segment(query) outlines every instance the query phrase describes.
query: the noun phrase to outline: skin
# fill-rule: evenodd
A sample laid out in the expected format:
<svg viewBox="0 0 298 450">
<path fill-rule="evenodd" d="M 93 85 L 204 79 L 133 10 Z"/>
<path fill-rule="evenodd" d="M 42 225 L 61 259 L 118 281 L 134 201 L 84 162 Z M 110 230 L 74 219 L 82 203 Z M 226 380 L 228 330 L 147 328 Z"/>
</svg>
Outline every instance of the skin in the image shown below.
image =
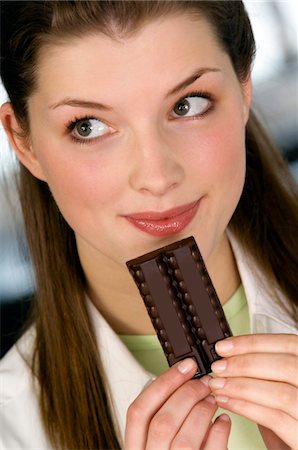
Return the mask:
<svg viewBox="0 0 298 450">
<path fill-rule="evenodd" d="M 215 400 L 210 394 L 210 389 L 208 385 L 210 377 L 205 375 L 200 381 L 191 379 L 195 373 L 196 367 L 193 359 L 186 359 L 181 363 L 177 364 L 161 375 L 146 388 L 130 407 L 127 414 L 127 423 L 125 439 L 125 449 L 138 449 L 155 450 L 158 442 L 158 449 L 180 449 L 185 448 L 211 450 L 215 449 L 223 450 L 227 448 L 227 441 L 231 425 L 228 415 L 222 415 L 214 423 L 210 422 L 217 408 Z"/>
<path fill-rule="evenodd" d="M 21 131 L 9 103 L 1 107 L 1 119 L 19 159 L 36 177 L 47 182 L 62 213 L 75 232 L 81 262 L 87 279 L 89 297 L 118 333 L 152 334 L 153 330 L 135 287 L 124 265 L 126 260 L 190 235 L 195 236 L 222 303 L 228 299 L 240 284 L 239 275 L 225 231 L 242 192 L 245 173 L 245 126 L 248 118 L 251 94 L 250 80 L 240 84 L 228 57 L 219 46 L 208 23 L 202 19 L 196 22 L 185 15 L 149 23 L 130 39 L 114 40 L 95 34 L 48 46 L 40 52 L 37 88 L 29 100 L 30 135 L 24 138 L 13 131 Z M 218 404 L 245 416 L 271 430 L 279 423 L 279 437 L 270 432 L 267 440 L 269 449 L 283 440 L 289 447 L 296 448 L 297 412 L 291 400 L 297 393 L 297 336 L 261 335 L 256 338 L 247 336 L 231 339 L 235 346 L 224 355 L 228 370 L 219 372 L 217 362 L 214 366 L 215 379 L 202 382 L 191 380 L 196 368 L 190 360 L 188 366 L 170 368 L 143 391 L 130 407 L 127 415 L 126 448 L 151 449 L 158 442 L 161 448 L 178 448 L 182 441 L 193 448 L 226 449 L 231 422 L 225 417 L 211 423 L 217 405 L 210 395 L 212 389 Z M 125 215 L 142 211 L 162 211 L 191 202 L 200 198 L 200 205 L 196 216 L 183 232 L 166 238 L 157 238 L 137 230 L 125 219 Z M 85 145 L 74 142 L 67 130 L 67 122 L 87 116 L 102 120 L 107 126 L 108 134 Z M 178 101 L 193 91 L 207 92 L 213 98 L 205 115 L 173 118 L 173 108 Z M 169 96 L 168 92 L 196 71 L 203 68 L 211 68 L 188 86 Z M 64 104 L 66 99 L 77 99 L 109 105 L 109 110 L 86 105 Z M 215 380 L 227 380 L 224 389 L 215 388 Z M 226 403 L 222 396 L 230 398 Z"/>
<path fill-rule="evenodd" d="M 269 449 L 298 449 L 297 424 L 298 419 L 297 396 L 298 379 L 297 375 L 298 359 L 298 341 L 297 336 L 287 334 L 281 335 L 265 335 L 240 336 L 227 339 L 216 344 L 216 351 L 225 358 L 212 364 L 212 369 L 216 376 L 209 384 L 217 402 L 220 406 L 228 410 L 242 415 L 259 424 L 265 441 Z"/>
</svg>

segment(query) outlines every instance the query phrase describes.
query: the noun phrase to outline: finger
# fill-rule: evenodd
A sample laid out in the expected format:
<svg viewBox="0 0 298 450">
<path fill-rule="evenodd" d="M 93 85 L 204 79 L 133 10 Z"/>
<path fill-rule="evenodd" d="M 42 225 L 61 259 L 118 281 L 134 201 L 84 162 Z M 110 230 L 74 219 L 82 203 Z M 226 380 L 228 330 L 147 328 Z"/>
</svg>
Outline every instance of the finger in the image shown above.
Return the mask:
<svg viewBox="0 0 298 450">
<path fill-rule="evenodd" d="M 288 383 L 296 387 L 298 383 L 297 370 L 297 357 L 289 354 L 266 354 L 258 353 L 256 354 L 248 354 L 233 356 L 224 359 L 218 360 L 212 364 L 211 369 L 216 375 L 226 377 L 231 377 L 238 376 L 256 378 L 267 380 L 278 381 Z"/>
<path fill-rule="evenodd" d="M 258 426 L 267 449 L 289 450 L 291 450 L 289 446 L 284 442 L 271 430 L 267 428 L 260 425 Z"/>
<path fill-rule="evenodd" d="M 248 353 L 276 353 L 289 354 L 297 356 L 298 354 L 298 336 L 289 334 L 253 334 L 249 335 L 235 336 L 217 342 L 215 348 L 217 353 L 222 356 L 238 355 Z"/>
<path fill-rule="evenodd" d="M 229 436 L 231 428 L 231 421 L 228 415 L 222 414 L 217 418 L 212 426 L 211 426 L 206 443 L 203 450 L 214 450 L 215 448 L 218 450 L 226 450 L 227 448 Z"/>
<path fill-rule="evenodd" d="M 187 449 L 200 448 L 203 442 L 205 436 L 209 429 L 212 425 L 211 420 L 216 411 L 217 407 L 215 400 L 213 396 L 208 396 L 203 400 L 196 404 L 189 413 L 179 430 L 170 447 L 172 449 Z M 151 446 L 156 450 L 156 441 L 155 446 Z"/>
<path fill-rule="evenodd" d="M 203 449 L 207 441 L 208 436 L 211 428 L 213 424 L 211 420 L 208 426 L 207 431 L 204 437 L 200 448 Z"/>
<path fill-rule="evenodd" d="M 260 425 L 262 425 L 274 431 L 279 438 L 292 448 L 298 448 L 297 427 L 297 421 L 285 413 L 278 410 L 271 409 L 245 400 L 233 399 L 227 397 L 215 396 L 215 398 L 219 406 L 225 409 L 245 417 L 250 420 Z"/>
<path fill-rule="evenodd" d="M 125 438 L 125 448 L 134 449 L 145 448 L 148 428 L 151 419 L 158 409 L 162 406 L 172 393 L 176 391 L 181 385 L 193 377 L 197 368 L 195 361 L 192 359 L 185 359 L 162 374 L 142 391 L 142 392 L 130 406 L 127 412 Z M 210 388 L 206 386 L 203 382 L 199 381 L 198 382 L 204 392 L 203 397 L 210 393 Z"/>
<path fill-rule="evenodd" d="M 213 397 L 206 398 L 206 386 L 204 386 L 197 380 L 190 380 L 177 389 L 157 412 L 154 416 L 149 425 L 147 441 L 146 446 L 146 450 L 155 450 L 158 442 L 158 450 L 168 449 L 171 442 L 177 434 L 185 421 L 191 413 L 195 405 L 198 404 L 202 412 L 202 416 L 207 416 L 208 420 L 204 433 L 206 433 L 207 426 L 217 408 L 216 402 Z"/>
<path fill-rule="evenodd" d="M 274 409 L 278 409 L 288 414 L 295 419 L 298 419 L 297 396 L 297 388 L 289 384 L 246 378 L 215 378 L 210 380 L 209 385 L 214 394 L 249 401 L 254 398 L 254 403 Z"/>
</svg>

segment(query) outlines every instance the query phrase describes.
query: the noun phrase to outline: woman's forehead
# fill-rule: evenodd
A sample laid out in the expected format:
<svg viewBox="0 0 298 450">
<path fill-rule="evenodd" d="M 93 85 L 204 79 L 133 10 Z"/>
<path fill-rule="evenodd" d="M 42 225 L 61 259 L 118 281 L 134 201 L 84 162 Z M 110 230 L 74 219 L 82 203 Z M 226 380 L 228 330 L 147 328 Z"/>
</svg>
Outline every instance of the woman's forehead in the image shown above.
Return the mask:
<svg viewBox="0 0 298 450">
<path fill-rule="evenodd" d="M 149 22 L 135 35 L 127 39 L 115 40 L 99 33 L 94 33 L 68 39 L 61 44 L 45 45 L 41 52 L 38 69 L 38 84 L 39 90 L 50 89 L 53 84 L 62 89 L 71 89 L 72 85 L 76 89 L 86 90 L 100 84 L 101 89 L 115 85 L 124 87 L 130 85 L 132 81 L 136 83 L 140 80 L 148 80 L 152 77 L 161 82 L 172 76 L 182 80 L 197 68 L 214 67 L 218 68 L 227 63 L 227 56 L 221 49 L 208 22 L 202 19 L 194 21 L 186 15 L 169 17 L 162 20 Z"/>
</svg>

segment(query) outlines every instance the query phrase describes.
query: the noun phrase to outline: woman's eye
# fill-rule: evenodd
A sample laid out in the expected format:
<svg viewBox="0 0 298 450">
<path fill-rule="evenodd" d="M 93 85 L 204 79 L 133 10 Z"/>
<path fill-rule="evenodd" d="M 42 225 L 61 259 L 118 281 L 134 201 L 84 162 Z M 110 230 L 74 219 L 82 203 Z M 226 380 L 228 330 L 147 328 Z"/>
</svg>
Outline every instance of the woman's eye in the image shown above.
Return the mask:
<svg viewBox="0 0 298 450">
<path fill-rule="evenodd" d="M 71 133 L 73 136 L 75 138 L 83 140 L 90 140 L 101 136 L 105 134 L 109 131 L 109 127 L 106 124 L 99 120 L 94 118 L 87 118 L 79 120 L 73 123 L 71 127 L 72 131 Z"/>
<path fill-rule="evenodd" d="M 193 95 L 181 99 L 176 103 L 173 109 L 174 117 L 189 117 L 201 115 L 205 113 L 209 108 L 211 103 L 209 99 L 199 95 Z"/>
</svg>

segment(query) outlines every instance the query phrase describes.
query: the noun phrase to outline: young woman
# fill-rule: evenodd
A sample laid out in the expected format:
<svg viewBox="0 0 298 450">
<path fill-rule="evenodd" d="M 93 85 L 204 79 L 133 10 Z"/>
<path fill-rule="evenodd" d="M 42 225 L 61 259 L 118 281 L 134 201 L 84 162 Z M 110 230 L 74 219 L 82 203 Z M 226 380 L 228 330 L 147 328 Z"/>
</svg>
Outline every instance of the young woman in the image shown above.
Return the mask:
<svg viewBox="0 0 298 450">
<path fill-rule="evenodd" d="M 1 107 L 1 120 L 20 163 L 19 188 L 28 240 L 36 275 L 36 301 L 32 325 L 1 363 L 1 436 L 3 449 L 110 449 L 123 447 L 128 450 L 183 448 L 213 449 L 298 448 L 297 437 L 297 217 L 297 189 L 282 158 L 269 141 L 250 110 L 251 90 L 250 71 L 255 49 L 251 27 L 242 2 L 236 1 L 38 1 L 30 2 L 2 2 L 2 79 L 10 100 Z M 223 358 L 212 366 L 214 376 L 194 381 L 195 363 L 187 359 L 168 370 L 148 316 L 124 263 L 131 258 L 191 235 L 195 236 L 235 336 L 216 345 Z M 217 408 L 228 410 L 231 419 Z"/>
</svg>

